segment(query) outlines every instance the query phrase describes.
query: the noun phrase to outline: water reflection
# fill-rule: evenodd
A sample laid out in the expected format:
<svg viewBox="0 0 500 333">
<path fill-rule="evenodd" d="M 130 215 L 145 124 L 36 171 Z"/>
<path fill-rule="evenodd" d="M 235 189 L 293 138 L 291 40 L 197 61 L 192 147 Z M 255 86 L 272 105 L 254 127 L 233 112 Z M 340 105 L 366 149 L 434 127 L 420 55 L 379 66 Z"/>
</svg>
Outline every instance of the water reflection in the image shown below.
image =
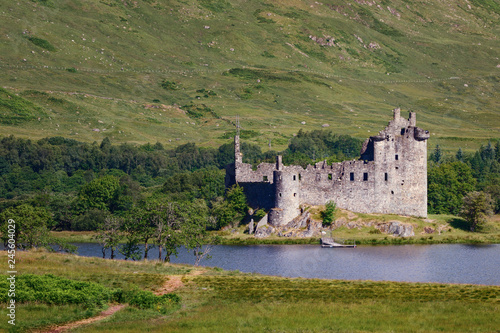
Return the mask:
<svg viewBox="0 0 500 333">
<path fill-rule="evenodd" d="M 202 265 L 219 267 L 229 270 L 236 270 L 289 277 L 323 278 L 332 279 L 409 281 L 414 282 L 470 283 L 477 284 L 500 285 L 500 244 L 486 245 L 439 244 L 435 245 L 362 246 L 352 249 L 338 249 L 322 248 L 316 245 L 269 245 L 247 246 L 217 246 L 211 251 L 212 259 L 203 261 Z M 79 255 L 102 257 L 99 244 L 77 244 Z M 172 258 L 173 263 L 194 263 L 194 255 L 184 249 L 180 249 L 178 258 Z M 149 251 L 149 259 L 156 259 L 158 255 L 157 248 Z M 124 258 L 118 254 L 117 259 Z"/>
</svg>

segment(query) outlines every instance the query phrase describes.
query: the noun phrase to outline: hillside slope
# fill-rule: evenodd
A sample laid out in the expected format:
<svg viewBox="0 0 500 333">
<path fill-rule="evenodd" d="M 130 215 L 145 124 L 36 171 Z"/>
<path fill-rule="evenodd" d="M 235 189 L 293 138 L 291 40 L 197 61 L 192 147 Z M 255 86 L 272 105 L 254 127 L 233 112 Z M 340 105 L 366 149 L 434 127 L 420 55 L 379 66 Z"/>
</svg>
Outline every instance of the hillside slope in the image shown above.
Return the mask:
<svg viewBox="0 0 500 333">
<path fill-rule="evenodd" d="M 316 129 L 327 123 L 330 129 L 363 138 L 382 129 L 391 117 L 390 110 L 398 106 L 416 111 L 419 126 L 431 131 L 430 147 L 439 144 L 448 149 L 472 149 L 492 138 L 500 138 L 499 52 L 500 4 L 493 0 L 439 0 L 433 1 L 399 0 L 311 1 L 307 0 L 255 1 L 206 0 L 138 1 L 113 0 L 36 0 L 24 2 L 3 2 L 0 6 L 0 84 L 5 90 L 0 91 L 0 127 L 3 135 L 15 134 L 33 138 L 60 135 L 84 141 L 101 140 L 108 136 L 115 142 L 160 142 L 171 145 L 192 141 L 205 145 L 225 143 L 234 130 L 235 119 L 238 114 L 247 139 L 264 146 L 271 140 L 273 148 L 281 148 L 298 129 Z"/>
</svg>

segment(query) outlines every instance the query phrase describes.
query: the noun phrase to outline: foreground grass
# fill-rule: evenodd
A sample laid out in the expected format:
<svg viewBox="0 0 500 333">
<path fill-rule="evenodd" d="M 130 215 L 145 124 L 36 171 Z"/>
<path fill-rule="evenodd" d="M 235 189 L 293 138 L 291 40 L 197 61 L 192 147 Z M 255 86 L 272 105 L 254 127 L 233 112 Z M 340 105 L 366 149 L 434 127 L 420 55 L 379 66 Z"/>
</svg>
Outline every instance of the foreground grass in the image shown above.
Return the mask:
<svg viewBox="0 0 500 333">
<path fill-rule="evenodd" d="M 16 252 L 16 267 L 18 272 L 24 274 L 50 274 L 74 280 L 96 282 L 110 288 L 121 288 L 127 290 L 135 288 L 135 287 L 146 290 L 155 291 L 162 287 L 169 275 L 186 274 L 193 270 L 193 267 L 186 265 L 169 265 L 155 261 L 145 262 L 140 262 L 117 260 L 105 260 L 98 258 L 81 257 L 74 255 L 55 253 L 49 253 L 39 250 L 37 251 L 20 251 Z M 6 251 L 0 252 L 0 260 L 7 262 Z"/>
<path fill-rule="evenodd" d="M 245 332 L 471 332 L 471 326 L 475 327 L 473 331 L 494 332 L 499 324 L 498 320 L 491 321 L 495 316 L 496 307 L 485 307 L 480 304 L 465 305 L 456 302 L 440 303 L 432 302 L 421 304 L 416 304 L 412 302 L 392 302 L 388 305 L 382 301 L 372 301 L 357 303 L 339 303 L 308 301 L 299 301 L 291 304 L 286 302 L 279 302 L 260 304 L 254 304 L 248 303 L 235 306 L 231 304 L 216 304 L 205 307 L 193 315 L 188 317 L 175 319 L 158 327 L 151 325 L 144 326 L 152 332 L 166 331 L 171 332 L 228 332 L 232 331 Z M 91 329 L 98 331 L 110 331 L 133 332 L 125 328 L 109 329 L 111 325 L 103 325 L 101 330 L 97 327 Z M 92 332 L 89 328 L 81 332 Z"/>
<path fill-rule="evenodd" d="M 138 279 L 138 287 L 152 289 L 158 286 L 159 281 L 164 281 L 172 274 L 181 274 L 184 286 L 175 292 L 182 297 L 182 308 L 173 313 L 162 315 L 150 309 L 126 308 L 104 321 L 78 328 L 74 332 L 136 332 L 140 331 L 157 332 L 264 332 L 268 331 L 287 332 L 384 332 L 393 331 L 416 332 L 496 332 L 500 326 L 500 318 L 497 314 L 500 307 L 500 286 L 452 285 L 429 283 L 413 283 L 281 278 L 207 268 L 203 275 L 187 275 L 195 268 L 183 265 L 162 264 L 154 262 L 128 262 L 95 258 L 82 258 L 71 255 L 38 252 L 19 252 L 18 272 L 42 274 L 49 273 L 78 280 L 90 279 L 108 286 L 118 283 L 122 275 L 127 281 L 129 273 L 159 275 L 156 279 Z M 71 306 L 52 307 L 41 304 L 25 304 L 18 308 L 18 317 L 26 326 L 28 322 L 53 323 L 79 319 L 86 314 Z M 0 252 L 0 260 L 6 260 L 6 252 Z M 97 278 L 96 271 L 102 271 Z M 33 316 L 24 315 L 33 312 Z"/>
<path fill-rule="evenodd" d="M 139 313 L 134 312 L 120 320 L 116 316 L 113 320 L 77 330 L 77 332 L 133 332 L 138 329 L 150 332 L 299 332 L 385 332 L 389 331 L 420 332 L 491 332 L 496 330 L 500 322 L 496 314 L 500 305 L 500 288 L 479 286 L 357 281 L 345 281 L 310 279 L 288 279 L 231 272 L 218 272 L 213 270 L 202 276 L 185 278 L 181 294 L 185 302 L 185 308 L 169 318 L 141 318 Z"/>
</svg>

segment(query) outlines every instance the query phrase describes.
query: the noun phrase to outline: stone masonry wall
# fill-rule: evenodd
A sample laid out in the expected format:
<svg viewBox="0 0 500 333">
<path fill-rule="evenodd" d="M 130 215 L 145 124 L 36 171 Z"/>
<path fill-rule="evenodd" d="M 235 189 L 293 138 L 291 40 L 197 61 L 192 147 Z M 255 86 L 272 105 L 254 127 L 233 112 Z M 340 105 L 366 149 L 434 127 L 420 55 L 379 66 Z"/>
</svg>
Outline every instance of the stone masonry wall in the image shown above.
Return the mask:
<svg viewBox="0 0 500 333">
<path fill-rule="evenodd" d="M 363 146 L 360 159 L 327 165 L 325 161 L 312 165 L 308 165 L 305 169 L 300 166 L 283 166 L 279 155 L 276 164 L 262 162 L 254 171 L 250 164 L 241 163 L 239 148 L 239 139 L 235 139 L 235 163 L 226 167 L 226 186 L 238 183 L 244 187 L 250 206 L 268 209 L 275 208 L 270 214 L 270 223 L 276 226 L 287 223 L 299 214 L 301 204 L 323 205 L 330 200 L 334 200 L 338 207 L 361 213 L 387 213 L 427 217 L 427 144 L 428 132 L 416 127 L 416 115 L 410 112 L 409 120 L 400 117 L 400 109 L 395 109 L 393 118 L 386 128 L 377 135 L 369 138 Z"/>
</svg>

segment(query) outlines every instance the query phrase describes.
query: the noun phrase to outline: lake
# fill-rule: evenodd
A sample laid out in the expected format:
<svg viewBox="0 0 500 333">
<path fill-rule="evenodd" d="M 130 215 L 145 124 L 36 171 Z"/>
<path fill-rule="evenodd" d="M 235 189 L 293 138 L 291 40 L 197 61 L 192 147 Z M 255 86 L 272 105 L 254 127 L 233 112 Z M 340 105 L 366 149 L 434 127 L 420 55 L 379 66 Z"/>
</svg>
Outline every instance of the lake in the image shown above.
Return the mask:
<svg viewBox="0 0 500 333">
<path fill-rule="evenodd" d="M 202 266 L 214 266 L 229 270 L 235 270 L 287 277 L 319 278 L 330 279 L 424 282 L 457 283 L 500 285 L 500 244 L 483 245 L 437 244 L 435 245 L 400 245 L 378 246 L 359 246 L 355 248 L 322 248 L 318 245 L 274 245 L 232 246 L 222 245 L 214 247 L 211 252 L 212 259 L 202 261 Z M 78 243 L 78 255 L 102 257 L 102 253 L 99 245 L 90 243 Z M 177 258 L 173 257 L 171 263 L 194 264 L 194 255 L 181 247 Z M 158 259 L 158 250 L 154 248 L 149 251 L 149 259 Z M 116 259 L 122 259 L 122 255 L 118 254 Z M 106 254 L 109 258 L 109 249 Z"/>
</svg>

